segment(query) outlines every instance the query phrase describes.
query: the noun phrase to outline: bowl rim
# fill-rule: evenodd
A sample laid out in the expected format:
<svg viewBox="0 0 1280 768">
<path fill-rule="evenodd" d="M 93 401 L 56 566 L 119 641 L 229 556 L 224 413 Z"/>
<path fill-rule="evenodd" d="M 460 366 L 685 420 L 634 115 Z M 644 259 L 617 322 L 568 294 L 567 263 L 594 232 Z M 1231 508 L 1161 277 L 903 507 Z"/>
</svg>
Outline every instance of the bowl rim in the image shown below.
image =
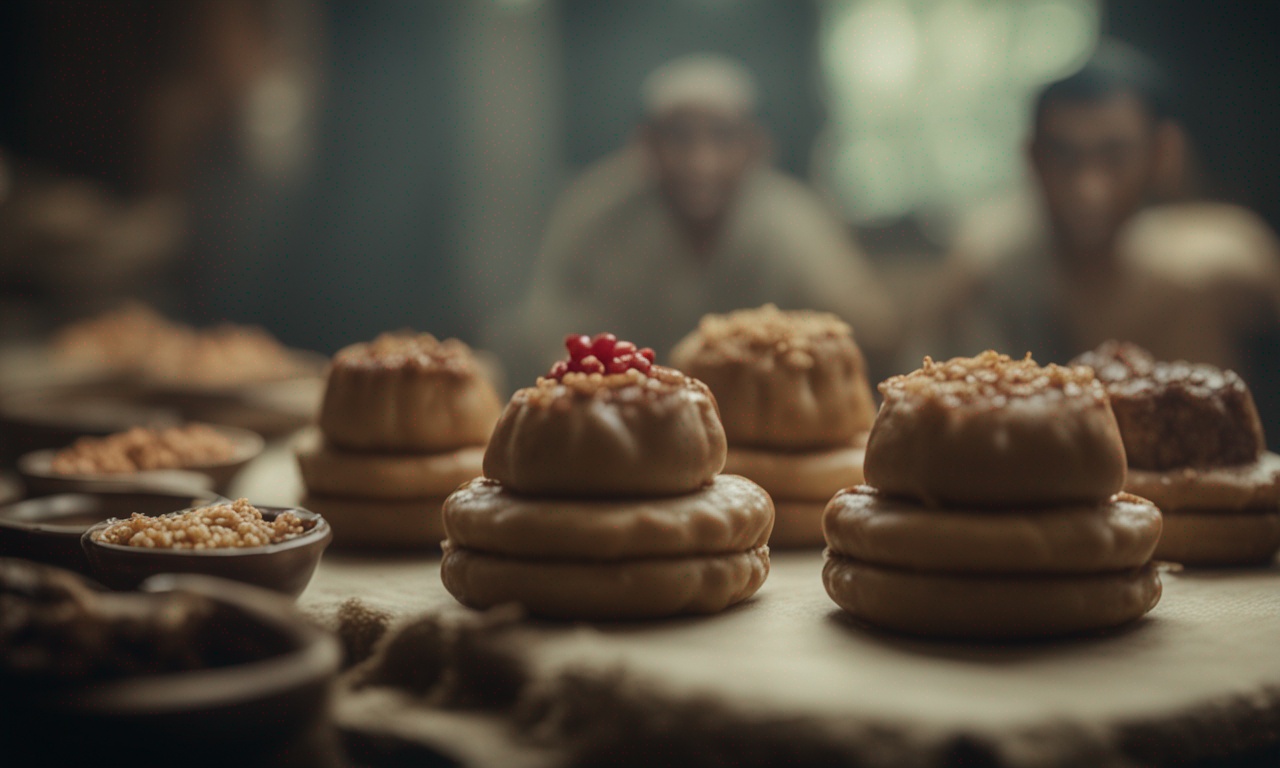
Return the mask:
<svg viewBox="0 0 1280 768">
<path fill-rule="evenodd" d="M 0 504 L 0 528 L 32 534 L 67 536 L 73 533 L 78 538 L 86 528 L 80 525 L 59 525 L 55 521 L 61 518 L 85 513 L 83 509 L 67 510 L 64 515 L 53 515 L 39 519 L 25 519 L 11 515 L 10 511 L 20 507 L 38 507 L 57 503 L 82 504 L 104 497 L 117 496 L 153 496 L 157 498 L 170 498 L 179 503 L 181 499 L 196 500 L 200 495 L 175 490 L 139 487 L 98 492 L 72 491 L 22 499 Z M 206 490 L 204 502 L 217 503 L 225 497 Z"/>
<path fill-rule="evenodd" d="M 208 471 L 246 464 L 265 451 L 266 441 L 259 433 L 244 428 L 227 425 L 214 424 L 189 419 L 178 426 L 197 424 L 211 428 L 229 438 L 234 444 L 235 453 L 231 459 L 219 462 L 161 469 L 140 470 L 132 472 L 106 473 L 82 473 L 68 474 L 53 472 L 50 465 L 54 455 L 68 446 L 59 449 L 51 448 L 32 451 L 20 456 L 15 465 L 20 475 L 36 477 L 43 479 L 77 482 L 94 482 L 126 484 L 132 482 L 143 484 L 149 482 L 157 483 L 190 475 L 201 475 Z M 99 437 L 93 434 L 85 437 Z"/>
<path fill-rule="evenodd" d="M 278 543 L 249 547 L 227 547 L 203 549 L 190 549 L 138 547 L 102 542 L 94 539 L 94 534 L 121 520 L 117 517 L 103 521 L 85 529 L 80 538 L 82 548 L 88 555 L 94 549 L 126 556 L 145 557 L 237 557 L 257 555 L 271 555 L 328 541 L 332 534 L 331 527 L 323 516 L 299 506 L 254 505 L 259 511 L 276 515 L 286 512 L 293 512 L 303 519 L 316 521 L 312 527 L 297 537 Z M 234 501 L 225 497 L 219 497 L 205 507 Z M 187 507 L 165 514 L 174 515 L 202 507 Z"/>
<path fill-rule="evenodd" d="M 341 650 L 335 637 L 305 620 L 289 599 L 259 587 L 203 574 L 160 574 L 147 578 L 137 589 L 146 593 L 189 592 L 226 604 L 287 637 L 292 647 L 278 654 L 231 666 L 127 677 L 61 693 L 60 706 L 74 712 L 94 711 L 116 716 L 152 715 L 178 711 L 209 709 L 244 702 L 246 689 L 258 700 L 321 679 L 333 677 L 341 668 Z"/>
</svg>

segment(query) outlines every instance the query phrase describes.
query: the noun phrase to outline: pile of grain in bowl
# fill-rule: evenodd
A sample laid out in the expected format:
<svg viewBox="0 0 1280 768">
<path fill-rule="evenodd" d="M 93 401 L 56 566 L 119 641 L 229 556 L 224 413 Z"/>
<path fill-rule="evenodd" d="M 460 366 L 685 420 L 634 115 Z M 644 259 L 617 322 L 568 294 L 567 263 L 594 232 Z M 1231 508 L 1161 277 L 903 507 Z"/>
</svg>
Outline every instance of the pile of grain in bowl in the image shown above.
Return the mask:
<svg viewBox="0 0 1280 768">
<path fill-rule="evenodd" d="M 59 474 L 100 474 L 127 473 L 148 470 L 206 466 L 229 461 L 235 457 L 236 445 L 231 439 L 211 426 L 193 423 L 182 427 L 159 429 L 139 427 L 100 438 L 80 438 L 75 444 L 56 453 L 52 460 L 51 470 Z"/>
<path fill-rule="evenodd" d="M 271 521 L 265 520 L 261 512 L 242 497 L 234 502 L 201 507 L 156 517 L 135 513 L 128 519 L 115 522 L 94 535 L 94 540 L 103 543 L 144 548 L 189 549 L 193 550 L 254 547 L 280 543 L 298 537 L 311 528 L 291 510 L 281 513 Z"/>
</svg>

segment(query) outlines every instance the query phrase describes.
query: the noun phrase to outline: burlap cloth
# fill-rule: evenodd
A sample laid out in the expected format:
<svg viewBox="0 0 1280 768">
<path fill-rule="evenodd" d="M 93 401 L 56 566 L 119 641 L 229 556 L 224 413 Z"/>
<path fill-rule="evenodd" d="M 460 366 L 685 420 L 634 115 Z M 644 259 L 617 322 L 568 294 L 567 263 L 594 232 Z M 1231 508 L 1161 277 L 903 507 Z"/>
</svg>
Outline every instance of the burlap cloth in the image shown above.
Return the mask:
<svg viewBox="0 0 1280 768">
<path fill-rule="evenodd" d="M 530 621 L 504 610 L 481 615 L 459 607 L 440 585 L 438 556 L 373 558 L 328 553 L 299 606 L 341 635 L 352 665 L 339 681 L 334 714 L 355 760 L 370 763 L 410 761 L 502 766 L 855 764 L 873 766 L 1096 766 L 1173 765 L 1237 754 L 1280 741 L 1280 568 L 1164 574 L 1165 596 L 1148 618 L 1118 633 L 1047 643 L 987 646 L 942 643 L 882 634 L 853 624 L 827 597 L 820 581 L 821 557 L 818 553 L 775 553 L 770 577 L 756 598 L 719 616 L 636 624 L 576 625 Z M 297 488 L 286 464 L 250 472 L 259 503 L 277 503 Z"/>
</svg>

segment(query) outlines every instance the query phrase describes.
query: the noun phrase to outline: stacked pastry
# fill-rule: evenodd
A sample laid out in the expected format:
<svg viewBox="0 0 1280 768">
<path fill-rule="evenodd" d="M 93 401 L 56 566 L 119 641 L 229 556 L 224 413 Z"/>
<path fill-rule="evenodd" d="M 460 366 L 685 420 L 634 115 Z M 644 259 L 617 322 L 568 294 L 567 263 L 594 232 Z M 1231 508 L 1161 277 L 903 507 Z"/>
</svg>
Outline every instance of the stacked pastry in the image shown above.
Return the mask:
<svg viewBox="0 0 1280 768">
<path fill-rule="evenodd" d="M 821 519 L 826 504 L 836 491 L 863 482 L 863 447 L 876 410 L 866 376 L 864 359 L 848 325 L 832 314 L 807 311 L 781 311 L 771 304 L 760 308 L 704 317 L 698 329 L 683 340 L 672 353 L 672 365 L 707 384 L 717 399 L 729 445 L 725 471 L 751 478 L 773 497 L 777 514 L 770 547 L 811 547 L 823 544 Z"/>
<path fill-rule="evenodd" d="M 1158 602 L 1162 585 L 1150 559 L 1162 529 L 1159 509 L 1144 499 L 1120 493 L 1125 473 L 1124 450 L 1105 390 L 1088 368 L 1040 367 L 1029 358 L 1019 361 L 988 351 L 975 358 L 958 358 L 938 364 L 926 358 L 923 368 L 880 385 L 884 401 L 869 438 L 865 466 L 867 485 L 841 492 L 829 503 L 823 522 L 829 549 L 823 577 L 829 595 L 844 609 L 866 623 L 920 635 L 991 639 L 1053 636 L 1116 626 L 1141 617 Z"/>
<path fill-rule="evenodd" d="M 463 604 L 479 609 L 514 601 L 535 615 L 583 619 L 644 618 L 719 611 L 756 593 L 769 569 L 767 540 L 774 520 L 771 499 L 760 487 L 741 477 L 718 475 L 725 461 L 725 434 L 707 386 L 673 369 L 652 365 L 653 352 L 607 335 L 568 338 L 570 356 L 534 385 L 516 392 L 499 421 L 484 457 L 484 478 L 471 481 L 449 497 L 444 506 L 445 544 L 441 575 L 446 588 Z"/>
<path fill-rule="evenodd" d="M 333 527 L 335 544 L 348 547 L 413 548 L 436 545 L 444 538 L 440 510 L 445 497 L 463 483 L 480 475 L 484 447 L 500 411 L 500 402 L 465 343 L 452 339 L 440 341 L 430 335 L 385 334 L 371 342 L 355 344 L 338 352 L 331 364 L 319 418 L 320 439 L 305 440 L 298 448 L 297 457 L 307 492 L 301 505 L 324 516 Z"/>
<path fill-rule="evenodd" d="M 1202 364 L 1159 362 L 1148 352 L 1132 344 L 1108 342 L 1073 362 L 1093 367 L 1108 389 L 1126 449 L 1129 469 L 1125 490 L 1153 501 L 1164 512 L 1164 529 L 1155 557 L 1191 565 L 1238 565 L 1270 562 L 1280 548 L 1280 456 L 1265 451 L 1264 433 L 1248 386 L 1233 372 Z"/>
</svg>

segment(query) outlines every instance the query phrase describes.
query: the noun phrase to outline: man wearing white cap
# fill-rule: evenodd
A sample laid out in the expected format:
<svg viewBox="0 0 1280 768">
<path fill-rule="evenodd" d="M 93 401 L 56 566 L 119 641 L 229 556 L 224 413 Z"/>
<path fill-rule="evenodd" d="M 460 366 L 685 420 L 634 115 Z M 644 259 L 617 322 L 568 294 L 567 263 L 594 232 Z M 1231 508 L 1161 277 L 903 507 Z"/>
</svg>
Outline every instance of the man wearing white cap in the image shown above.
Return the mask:
<svg viewBox="0 0 1280 768">
<path fill-rule="evenodd" d="M 492 327 L 489 342 L 512 367 L 513 381 L 527 381 L 557 357 L 564 334 L 606 330 L 664 352 L 695 326 L 702 315 L 773 302 L 784 308 L 813 308 L 836 312 L 852 324 L 859 339 L 872 353 L 889 345 L 897 328 L 893 309 L 869 265 L 857 250 L 842 222 L 807 187 L 767 165 L 768 140 L 756 119 L 757 94 L 753 79 L 741 64 L 723 57 L 704 54 L 675 59 L 653 72 L 642 84 L 645 119 L 631 145 L 587 169 L 557 202 L 540 249 L 529 294 L 513 313 Z"/>
</svg>

